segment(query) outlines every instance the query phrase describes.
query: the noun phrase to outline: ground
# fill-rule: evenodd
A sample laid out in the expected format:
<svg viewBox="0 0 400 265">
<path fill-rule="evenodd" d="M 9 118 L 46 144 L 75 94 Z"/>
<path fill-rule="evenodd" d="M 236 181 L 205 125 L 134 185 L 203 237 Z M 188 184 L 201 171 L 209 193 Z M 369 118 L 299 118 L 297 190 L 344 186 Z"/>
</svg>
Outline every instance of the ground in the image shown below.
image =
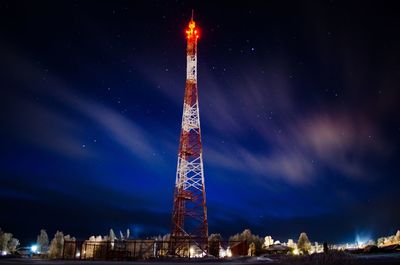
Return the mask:
<svg viewBox="0 0 400 265">
<path fill-rule="evenodd" d="M 255 264 L 286 265 L 297 265 L 316 264 L 321 265 L 325 264 L 330 265 L 387 265 L 400 265 L 400 253 L 396 253 L 394 254 L 379 254 L 357 255 L 352 258 L 345 261 L 341 260 L 329 260 L 325 263 L 321 263 L 321 258 L 317 261 L 313 260 L 297 259 L 282 259 L 276 258 L 271 261 L 265 260 L 261 261 L 256 258 L 242 258 L 223 261 L 186 260 L 174 261 L 158 261 L 160 260 L 152 261 L 91 261 L 69 260 L 48 260 L 24 258 L 16 258 L 0 259 L 0 265 L 111 265 L 121 265 L 119 264 L 128 265 L 148 265 L 152 263 L 162 265 L 185 264 L 190 264 L 197 263 L 203 265 L 212 265 L 224 263 L 231 265 L 237 265 L 242 264 L 250 265 Z"/>
</svg>

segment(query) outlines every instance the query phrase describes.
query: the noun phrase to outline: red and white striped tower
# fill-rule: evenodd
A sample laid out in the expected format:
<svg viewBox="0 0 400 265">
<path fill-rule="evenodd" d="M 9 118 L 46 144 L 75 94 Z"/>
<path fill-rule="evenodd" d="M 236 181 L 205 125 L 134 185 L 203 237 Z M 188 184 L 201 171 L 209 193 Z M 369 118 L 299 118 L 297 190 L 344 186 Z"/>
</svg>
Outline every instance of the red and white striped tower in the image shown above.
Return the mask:
<svg viewBox="0 0 400 265">
<path fill-rule="evenodd" d="M 206 251 L 208 243 L 208 228 L 203 166 L 201 136 L 199 112 L 197 81 L 197 43 L 199 36 L 199 30 L 194 21 L 192 11 L 192 17 L 186 30 L 187 38 L 187 61 L 186 82 L 183 109 L 182 125 L 181 129 L 176 178 L 174 196 L 174 203 L 172 217 L 173 229 L 172 227 L 171 239 L 173 243 L 173 250 L 174 254 L 179 254 L 183 245 L 187 245 L 188 241 Z"/>
</svg>

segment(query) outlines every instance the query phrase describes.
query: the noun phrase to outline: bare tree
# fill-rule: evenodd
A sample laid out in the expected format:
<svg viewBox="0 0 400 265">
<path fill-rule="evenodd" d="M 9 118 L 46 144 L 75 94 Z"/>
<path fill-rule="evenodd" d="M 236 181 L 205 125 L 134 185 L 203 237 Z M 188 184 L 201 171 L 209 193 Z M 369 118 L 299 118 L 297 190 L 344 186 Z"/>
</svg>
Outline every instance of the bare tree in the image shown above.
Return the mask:
<svg viewBox="0 0 400 265">
<path fill-rule="evenodd" d="M 249 245 L 248 252 L 248 256 L 255 256 L 256 248 L 256 246 L 254 242 L 253 242 Z"/>
<path fill-rule="evenodd" d="M 128 240 L 130 237 L 130 232 L 129 227 L 126 231 L 126 235 L 123 234 L 121 230 L 120 232 L 120 236 L 121 240 Z"/>
<path fill-rule="evenodd" d="M 298 249 L 302 251 L 303 254 L 308 254 L 308 253 L 311 248 L 311 244 L 306 233 L 304 232 L 302 232 L 299 237 L 297 245 L 298 245 Z"/>
<path fill-rule="evenodd" d="M 218 258 L 219 256 L 219 254 L 221 243 L 222 238 L 220 234 L 211 234 L 208 239 L 209 245 L 209 254 L 214 256 Z"/>
<path fill-rule="evenodd" d="M 395 242 L 398 244 L 400 244 L 400 230 L 398 230 L 395 236 Z"/>
<path fill-rule="evenodd" d="M 49 249 L 49 241 L 47 233 L 45 229 L 41 229 L 40 232 L 40 233 L 37 237 L 37 241 L 38 251 L 41 253 L 47 253 Z"/>
<path fill-rule="evenodd" d="M 9 251 L 8 247 L 8 243 L 12 238 L 13 235 L 11 233 L 7 233 L 3 232 L 0 229 L 0 251 L 8 253 Z"/>
<path fill-rule="evenodd" d="M 257 235 L 253 235 L 250 229 L 245 229 L 241 234 L 237 234 L 235 235 L 230 237 L 229 240 L 230 242 L 235 241 L 244 241 L 248 244 L 254 243 L 255 245 L 255 255 L 259 255 L 261 251 L 262 247 L 262 246 L 264 242 L 263 238 L 262 238 Z"/>
<path fill-rule="evenodd" d="M 264 239 L 264 247 L 267 248 L 275 243 L 274 242 L 274 241 L 272 237 L 270 236 L 266 236 Z"/>
<path fill-rule="evenodd" d="M 63 257 L 62 256 L 63 247 L 64 243 L 64 237 L 63 232 L 57 231 L 52 241 L 51 242 L 49 252 L 49 258 L 55 259 Z"/>
<path fill-rule="evenodd" d="M 19 240 L 15 238 L 11 238 L 11 239 L 8 243 L 7 247 L 8 247 L 9 252 L 13 253 L 17 251 L 16 250 L 18 246 L 19 244 L 20 246 L 20 244 Z"/>
<path fill-rule="evenodd" d="M 114 229 L 110 229 L 109 233 L 109 237 L 108 235 L 110 241 L 114 242 L 116 238 L 116 236 L 113 230 Z"/>
</svg>

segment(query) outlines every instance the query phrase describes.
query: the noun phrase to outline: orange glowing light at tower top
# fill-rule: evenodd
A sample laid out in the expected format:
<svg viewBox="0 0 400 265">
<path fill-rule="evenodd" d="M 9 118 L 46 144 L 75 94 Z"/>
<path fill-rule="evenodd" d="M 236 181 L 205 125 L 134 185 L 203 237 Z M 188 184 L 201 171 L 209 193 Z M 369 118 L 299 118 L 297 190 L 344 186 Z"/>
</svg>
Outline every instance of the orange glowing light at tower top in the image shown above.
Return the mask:
<svg viewBox="0 0 400 265">
<path fill-rule="evenodd" d="M 195 22 L 193 18 L 193 9 L 192 12 L 192 16 L 187 29 L 186 32 L 188 40 L 189 39 L 193 39 L 197 40 L 199 37 L 199 28 L 197 27 L 196 26 Z"/>
</svg>

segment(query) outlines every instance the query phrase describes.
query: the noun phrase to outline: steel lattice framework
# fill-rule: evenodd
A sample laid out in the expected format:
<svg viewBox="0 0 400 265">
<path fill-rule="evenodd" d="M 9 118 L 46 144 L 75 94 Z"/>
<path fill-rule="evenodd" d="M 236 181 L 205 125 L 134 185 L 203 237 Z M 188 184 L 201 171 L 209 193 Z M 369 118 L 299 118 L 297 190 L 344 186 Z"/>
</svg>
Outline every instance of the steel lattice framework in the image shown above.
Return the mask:
<svg viewBox="0 0 400 265">
<path fill-rule="evenodd" d="M 176 243 L 173 247 L 173 253 L 179 255 L 180 247 L 180 243 L 189 241 L 195 243 L 197 246 L 206 251 L 208 243 L 208 228 L 203 166 L 201 136 L 198 99 L 197 78 L 197 43 L 199 36 L 199 31 L 194 22 L 192 12 L 192 18 L 186 31 L 187 37 L 187 69 L 182 121 L 176 178 L 174 194 L 174 203 L 172 217 L 173 226 L 171 236 L 171 240 Z"/>
</svg>

